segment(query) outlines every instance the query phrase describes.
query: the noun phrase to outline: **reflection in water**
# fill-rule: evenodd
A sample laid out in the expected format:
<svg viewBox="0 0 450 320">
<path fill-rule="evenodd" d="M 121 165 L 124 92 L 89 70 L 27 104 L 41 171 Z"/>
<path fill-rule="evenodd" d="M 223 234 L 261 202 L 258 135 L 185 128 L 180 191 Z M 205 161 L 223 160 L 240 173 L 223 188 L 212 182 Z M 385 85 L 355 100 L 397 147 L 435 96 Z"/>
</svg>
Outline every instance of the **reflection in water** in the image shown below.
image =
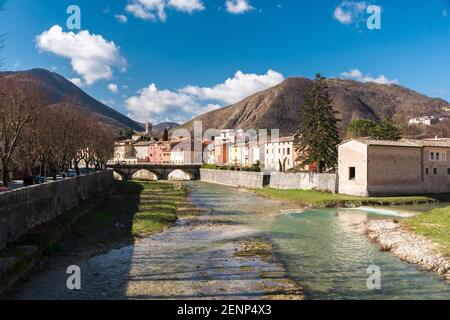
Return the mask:
<svg viewBox="0 0 450 320">
<path fill-rule="evenodd" d="M 232 217 L 262 232 L 269 234 L 278 247 L 278 254 L 286 265 L 291 276 L 305 287 L 306 298 L 311 299 L 450 299 L 450 286 L 433 274 L 418 270 L 415 266 L 402 261 L 387 252 L 383 252 L 363 234 L 363 222 L 375 215 L 349 210 L 313 210 L 276 216 L 269 214 L 281 209 L 277 203 L 222 186 L 208 185 L 196 183 L 193 187 L 192 197 L 198 205 L 214 209 L 216 215 L 223 213 L 229 215 L 231 211 L 239 214 Z M 371 264 L 381 267 L 381 281 L 382 289 L 373 291 L 367 289 L 367 269 Z"/>
</svg>

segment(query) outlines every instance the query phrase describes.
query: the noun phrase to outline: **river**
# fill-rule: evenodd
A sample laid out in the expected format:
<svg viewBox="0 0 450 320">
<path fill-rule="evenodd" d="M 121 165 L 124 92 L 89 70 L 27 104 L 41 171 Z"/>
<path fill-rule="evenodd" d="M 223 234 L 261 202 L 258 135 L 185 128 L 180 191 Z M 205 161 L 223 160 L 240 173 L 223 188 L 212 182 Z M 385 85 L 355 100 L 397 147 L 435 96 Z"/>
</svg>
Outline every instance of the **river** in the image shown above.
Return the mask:
<svg viewBox="0 0 450 320">
<path fill-rule="evenodd" d="M 450 299 L 450 285 L 431 273 L 422 271 L 386 252 L 382 252 L 360 232 L 361 223 L 368 219 L 378 218 L 377 214 L 350 210 L 297 210 L 273 200 L 262 198 L 252 193 L 228 187 L 198 182 L 189 182 L 191 201 L 201 208 L 207 209 L 209 213 L 197 219 L 196 224 L 180 220 L 174 228 L 126 247 L 81 262 L 71 261 L 71 257 L 59 257 L 48 261 L 42 271 L 33 276 L 30 280 L 21 284 L 11 298 L 16 299 L 154 299 L 158 298 L 255 299 L 265 296 L 260 283 L 271 279 L 261 279 L 261 274 L 281 274 L 286 271 L 289 277 L 305 288 L 306 299 Z M 237 258 L 233 256 L 236 241 L 249 236 L 262 236 L 274 242 L 278 262 L 269 262 L 253 258 Z M 65 288 L 66 279 L 65 268 L 70 263 L 79 264 L 83 272 L 83 286 L 81 291 L 70 291 Z M 381 289 L 367 289 L 368 266 L 378 266 L 381 272 Z"/>
</svg>

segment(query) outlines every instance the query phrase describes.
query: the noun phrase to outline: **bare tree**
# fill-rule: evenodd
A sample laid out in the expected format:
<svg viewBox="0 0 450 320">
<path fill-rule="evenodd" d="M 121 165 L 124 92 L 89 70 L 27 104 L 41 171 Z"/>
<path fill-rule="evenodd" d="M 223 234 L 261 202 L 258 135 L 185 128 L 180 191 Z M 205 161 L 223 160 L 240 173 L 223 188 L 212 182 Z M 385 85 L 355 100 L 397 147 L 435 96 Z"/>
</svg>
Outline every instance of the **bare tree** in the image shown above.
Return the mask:
<svg viewBox="0 0 450 320">
<path fill-rule="evenodd" d="M 79 176 L 79 165 L 83 160 L 87 168 L 93 166 L 97 169 L 103 169 L 108 159 L 110 159 L 113 153 L 115 135 L 112 129 L 100 124 L 96 118 L 88 114 L 81 108 L 75 105 L 74 101 L 70 99 L 59 105 L 55 105 L 48 108 L 39 133 L 42 140 L 41 147 L 44 152 L 45 162 L 50 169 L 54 180 L 59 172 L 64 172 L 73 166 Z"/>
<path fill-rule="evenodd" d="M 26 125 L 33 121 L 36 116 L 36 112 L 43 104 L 43 100 L 38 90 L 38 86 L 34 83 L 30 82 L 20 82 L 16 80 L 12 80 L 7 77 L 0 78 L 0 161 L 2 172 L 3 183 L 6 187 L 10 182 L 9 175 L 10 165 L 13 155 L 17 148 L 20 138 L 24 131 Z"/>
</svg>

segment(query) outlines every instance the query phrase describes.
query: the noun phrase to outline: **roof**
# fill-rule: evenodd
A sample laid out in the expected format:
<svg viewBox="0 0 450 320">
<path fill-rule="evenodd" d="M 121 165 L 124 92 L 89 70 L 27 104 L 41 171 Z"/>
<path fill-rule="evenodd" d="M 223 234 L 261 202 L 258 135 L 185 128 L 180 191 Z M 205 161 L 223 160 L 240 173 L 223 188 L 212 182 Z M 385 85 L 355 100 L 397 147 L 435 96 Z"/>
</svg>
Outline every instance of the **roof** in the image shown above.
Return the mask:
<svg viewBox="0 0 450 320">
<path fill-rule="evenodd" d="M 429 146 L 430 147 L 443 147 L 450 148 L 450 138 L 435 138 L 433 139 L 413 140 L 406 140 L 408 141 L 419 145 L 425 147 Z"/>
<path fill-rule="evenodd" d="M 422 146 L 421 145 L 408 141 L 403 140 L 401 141 L 383 140 L 379 140 L 364 138 L 361 138 L 357 139 L 351 139 L 344 142 L 339 145 L 342 145 L 351 141 L 356 141 L 360 143 L 365 144 L 369 146 L 378 146 L 397 147 L 410 147 L 419 148 Z"/>
<path fill-rule="evenodd" d="M 155 143 L 151 141 L 140 141 L 134 144 L 135 147 L 145 146 L 149 146 Z"/>
<path fill-rule="evenodd" d="M 269 135 L 264 143 L 261 139 L 259 142 L 259 145 L 264 145 L 266 144 L 277 143 L 294 142 L 295 140 L 295 136 L 291 136 L 279 137 L 278 138 L 274 137 L 272 141 L 272 139 Z"/>
</svg>

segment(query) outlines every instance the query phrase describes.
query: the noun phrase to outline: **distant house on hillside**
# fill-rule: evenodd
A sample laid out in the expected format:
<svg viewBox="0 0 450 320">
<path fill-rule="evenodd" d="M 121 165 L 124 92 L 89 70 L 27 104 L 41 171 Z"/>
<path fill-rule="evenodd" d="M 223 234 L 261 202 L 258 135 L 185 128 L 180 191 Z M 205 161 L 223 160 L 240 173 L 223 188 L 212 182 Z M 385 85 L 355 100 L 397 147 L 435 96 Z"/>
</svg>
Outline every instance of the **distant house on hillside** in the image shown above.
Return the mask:
<svg viewBox="0 0 450 320">
<path fill-rule="evenodd" d="M 421 125 L 430 126 L 439 123 L 440 119 L 436 117 L 432 116 L 425 116 L 423 117 L 412 118 L 409 120 L 409 124 L 412 125 Z"/>
</svg>

